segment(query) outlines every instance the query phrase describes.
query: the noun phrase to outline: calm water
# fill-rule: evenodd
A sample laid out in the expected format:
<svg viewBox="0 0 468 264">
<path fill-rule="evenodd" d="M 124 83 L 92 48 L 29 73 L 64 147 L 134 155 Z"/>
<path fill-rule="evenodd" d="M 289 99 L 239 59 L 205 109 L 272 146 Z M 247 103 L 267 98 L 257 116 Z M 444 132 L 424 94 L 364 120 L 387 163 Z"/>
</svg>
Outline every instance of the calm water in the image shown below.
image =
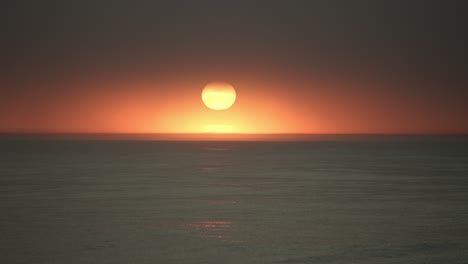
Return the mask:
<svg viewBox="0 0 468 264">
<path fill-rule="evenodd" d="M 468 263 L 468 140 L 461 138 L 440 137 L 419 139 L 391 138 L 304 142 L 195 142 L 19 140 L 15 141 L 0 140 L 0 263 L 301 263 Z"/>
</svg>

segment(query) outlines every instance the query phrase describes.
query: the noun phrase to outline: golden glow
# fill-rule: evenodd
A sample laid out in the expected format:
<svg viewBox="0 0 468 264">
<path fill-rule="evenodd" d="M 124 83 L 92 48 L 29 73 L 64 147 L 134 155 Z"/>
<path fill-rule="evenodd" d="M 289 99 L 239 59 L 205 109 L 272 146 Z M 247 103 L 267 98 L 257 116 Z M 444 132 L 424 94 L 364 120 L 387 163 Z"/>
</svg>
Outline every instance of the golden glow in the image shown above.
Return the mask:
<svg viewBox="0 0 468 264">
<path fill-rule="evenodd" d="M 210 83 L 205 86 L 202 92 L 202 99 L 205 105 L 209 108 L 215 110 L 224 110 L 230 108 L 234 103 L 236 99 L 236 92 L 232 85 L 227 83 L 219 82 L 214 83 Z"/>
<path fill-rule="evenodd" d="M 204 132 L 207 133 L 230 133 L 234 132 L 233 127 L 230 125 L 221 125 L 217 124 L 219 125 L 208 125 L 204 126 Z"/>
<path fill-rule="evenodd" d="M 149 124 L 146 131 L 150 133 L 207 133 L 215 138 L 229 134 L 289 133 L 312 123 L 306 122 L 296 116 L 294 109 L 287 104 L 288 100 L 284 100 L 284 96 L 282 97 L 278 96 L 273 92 L 262 86 L 249 83 L 239 83 L 239 87 L 246 87 L 241 99 L 241 97 L 236 98 L 235 107 L 224 111 L 214 111 L 200 103 L 200 93 L 197 92 L 181 94 L 177 89 L 170 90 L 174 92 L 165 95 L 164 101 L 161 100 L 157 110 L 153 110 L 154 115 L 152 121 L 145 123 Z M 186 87 L 195 86 L 190 83 L 180 83 L 174 86 Z M 268 83 L 267 87 L 275 87 Z M 149 95 L 148 98 L 154 98 Z"/>
</svg>

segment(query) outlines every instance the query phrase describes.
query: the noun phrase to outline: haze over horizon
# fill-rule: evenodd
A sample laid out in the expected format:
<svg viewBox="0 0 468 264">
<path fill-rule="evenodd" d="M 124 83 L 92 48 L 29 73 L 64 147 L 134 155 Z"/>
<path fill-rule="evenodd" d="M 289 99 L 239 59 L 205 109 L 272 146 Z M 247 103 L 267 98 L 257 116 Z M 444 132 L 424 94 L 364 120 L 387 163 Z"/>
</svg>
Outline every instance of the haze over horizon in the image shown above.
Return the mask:
<svg viewBox="0 0 468 264">
<path fill-rule="evenodd" d="M 466 11 L 459 2 L 429 1 L 347 2 L 323 1 L 257 1 L 255 5 L 248 1 L 204 1 L 114 1 L 110 4 L 87 1 L 66 1 L 14 2 L 3 10 L 6 29 L 0 53 L 2 57 L 0 81 L 0 133 L 12 132 L 27 133 L 197 133 L 216 131 L 238 133 L 376 134 L 468 134 L 468 97 L 467 36 L 464 25 L 468 23 Z M 209 110 L 203 103 L 200 95 L 204 86 L 211 81 L 229 82 L 236 90 L 238 95 L 233 107 L 222 111 Z"/>
</svg>

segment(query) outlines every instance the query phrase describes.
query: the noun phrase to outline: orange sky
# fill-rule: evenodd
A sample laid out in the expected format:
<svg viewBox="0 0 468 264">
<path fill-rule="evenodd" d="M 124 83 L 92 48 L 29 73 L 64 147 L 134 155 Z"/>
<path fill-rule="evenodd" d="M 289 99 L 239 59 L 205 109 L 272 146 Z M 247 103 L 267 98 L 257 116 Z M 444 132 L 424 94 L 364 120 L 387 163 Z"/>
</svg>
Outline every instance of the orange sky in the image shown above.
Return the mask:
<svg viewBox="0 0 468 264">
<path fill-rule="evenodd" d="M 39 4 L 18 5 L 8 9 L 6 28 L 3 33 L 6 43 L 0 50 L 0 132 L 87 133 L 197 133 L 216 131 L 240 133 L 390 134 L 455 134 L 468 133 L 468 88 L 465 15 L 461 4 L 428 2 L 423 5 L 397 1 L 362 1 L 337 5 L 332 1 L 268 1 L 253 6 L 250 1 L 187 1 L 183 4 L 172 1 L 129 1 L 110 6 L 93 1 L 51 2 L 35 1 Z M 201 91 L 206 84 L 213 81 L 228 82 L 237 89 L 237 102 L 228 110 L 219 112 L 206 108 L 201 99 Z"/>
<path fill-rule="evenodd" d="M 117 80 L 102 78 L 74 81 L 66 80 L 45 82 L 41 85 L 48 85 L 45 93 L 17 94 L 3 97 L 0 116 L 0 131 L 7 132 L 86 133 L 200 133 L 218 131 L 233 133 L 316 133 L 320 134 L 371 133 L 398 134 L 462 133 L 467 131 L 461 117 L 447 111 L 443 100 L 428 96 L 422 101 L 418 98 L 395 92 L 388 88 L 374 89 L 380 82 L 348 80 L 337 81 L 323 80 L 277 78 L 273 81 L 268 81 L 266 76 L 257 75 L 257 79 L 250 77 L 228 80 L 237 90 L 237 100 L 229 110 L 217 111 L 208 109 L 201 100 L 201 92 L 204 85 L 210 81 L 188 75 L 183 81 L 172 78 L 163 81 L 155 78 L 121 78 Z"/>
</svg>

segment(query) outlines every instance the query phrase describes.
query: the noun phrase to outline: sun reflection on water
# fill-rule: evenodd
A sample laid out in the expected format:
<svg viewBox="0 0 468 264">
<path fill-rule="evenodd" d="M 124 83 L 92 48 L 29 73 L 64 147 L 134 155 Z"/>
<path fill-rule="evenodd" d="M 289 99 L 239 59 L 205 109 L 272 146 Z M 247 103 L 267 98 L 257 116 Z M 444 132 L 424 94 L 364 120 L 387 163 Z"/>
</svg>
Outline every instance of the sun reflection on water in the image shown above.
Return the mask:
<svg viewBox="0 0 468 264">
<path fill-rule="evenodd" d="M 223 242 L 232 243 L 238 243 L 242 241 L 233 238 L 235 232 L 237 228 L 237 223 L 233 221 L 221 220 L 207 220 L 205 221 L 200 221 L 184 224 L 184 227 L 189 229 L 195 233 L 193 236 L 206 239 L 215 239 Z"/>
</svg>

